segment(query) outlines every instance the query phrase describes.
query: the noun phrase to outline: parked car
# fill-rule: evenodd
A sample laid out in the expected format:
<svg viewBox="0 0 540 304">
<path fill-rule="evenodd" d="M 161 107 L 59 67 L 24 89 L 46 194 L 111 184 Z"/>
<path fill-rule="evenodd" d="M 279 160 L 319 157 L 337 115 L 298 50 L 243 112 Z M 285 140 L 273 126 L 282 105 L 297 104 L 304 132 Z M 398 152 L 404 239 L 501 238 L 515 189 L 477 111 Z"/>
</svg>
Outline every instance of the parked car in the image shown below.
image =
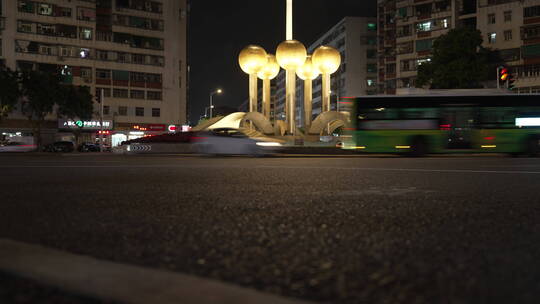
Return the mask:
<svg viewBox="0 0 540 304">
<path fill-rule="evenodd" d="M 257 132 L 245 129 L 223 128 L 219 128 L 209 131 L 201 132 L 195 137 L 194 150 L 199 153 L 208 155 L 229 154 L 260 156 L 271 154 L 282 148 L 282 141 L 268 137 L 267 137 Z"/>
<path fill-rule="evenodd" d="M 85 142 L 81 144 L 80 144 L 77 149 L 80 152 L 99 152 L 100 150 L 100 149 L 99 145 L 94 143 L 89 142 Z"/>
<path fill-rule="evenodd" d="M 69 141 L 58 141 L 53 143 L 52 143 L 45 146 L 43 150 L 47 152 L 61 152 L 66 153 L 73 152 L 75 149 L 74 143 Z"/>
<path fill-rule="evenodd" d="M 8 143 L 1 144 L 0 147 L 0 152 L 27 152 L 34 151 L 37 147 L 36 145 L 19 142 L 6 142 Z"/>
</svg>

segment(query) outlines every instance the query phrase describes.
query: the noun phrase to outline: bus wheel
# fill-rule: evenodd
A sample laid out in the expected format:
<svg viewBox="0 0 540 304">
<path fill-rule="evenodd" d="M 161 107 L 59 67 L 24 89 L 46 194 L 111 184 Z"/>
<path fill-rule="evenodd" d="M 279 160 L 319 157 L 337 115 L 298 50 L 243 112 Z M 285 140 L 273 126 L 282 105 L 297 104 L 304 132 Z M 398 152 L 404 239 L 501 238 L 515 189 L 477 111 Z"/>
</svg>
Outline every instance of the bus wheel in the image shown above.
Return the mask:
<svg viewBox="0 0 540 304">
<path fill-rule="evenodd" d="M 427 141 L 425 137 L 419 136 L 415 137 L 414 137 L 412 141 L 410 155 L 414 157 L 420 157 L 425 156 L 428 152 L 428 148 Z"/>
<path fill-rule="evenodd" d="M 530 157 L 538 157 L 540 154 L 540 136 L 530 136 L 527 141 L 526 150 L 527 155 Z"/>
</svg>

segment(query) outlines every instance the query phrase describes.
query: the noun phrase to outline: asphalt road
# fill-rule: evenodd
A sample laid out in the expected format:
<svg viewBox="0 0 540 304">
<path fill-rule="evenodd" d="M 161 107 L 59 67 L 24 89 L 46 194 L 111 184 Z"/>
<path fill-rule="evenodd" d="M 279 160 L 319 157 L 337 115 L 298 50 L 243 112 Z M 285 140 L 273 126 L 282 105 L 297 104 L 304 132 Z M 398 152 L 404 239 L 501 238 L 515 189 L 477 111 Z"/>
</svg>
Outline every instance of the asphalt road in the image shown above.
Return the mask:
<svg viewBox="0 0 540 304">
<path fill-rule="evenodd" d="M 278 294 L 327 303 L 537 303 L 540 293 L 540 159 L 493 157 L 455 157 L 421 158 L 366 157 L 208 158 L 169 156 L 103 156 L 81 155 L 62 156 L 0 155 L 0 236 L 109 260 L 170 270 L 217 279 Z"/>
</svg>

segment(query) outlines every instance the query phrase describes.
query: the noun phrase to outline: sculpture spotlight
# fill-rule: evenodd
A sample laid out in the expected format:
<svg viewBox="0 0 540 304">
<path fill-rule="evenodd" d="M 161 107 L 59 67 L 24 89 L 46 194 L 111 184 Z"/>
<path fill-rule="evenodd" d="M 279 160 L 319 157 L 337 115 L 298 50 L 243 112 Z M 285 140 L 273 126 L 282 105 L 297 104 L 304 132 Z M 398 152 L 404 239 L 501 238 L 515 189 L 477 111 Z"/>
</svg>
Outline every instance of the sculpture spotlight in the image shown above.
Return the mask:
<svg viewBox="0 0 540 304">
<path fill-rule="evenodd" d="M 322 75 L 322 111 L 325 112 L 330 110 L 330 75 L 337 71 L 341 63 L 341 56 L 338 50 L 332 47 L 328 46 L 321 46 L 315 50 L 312 57 L 314 65 L 321 71 Z"/>
<path fill-rule="evenodd" d="M 253 112 L 257 111 L 257 74 L 266 64 L 268 60 L 266 51 L 262 47 L 255 45 L 249 45 L 243 49 L 240 53 L 238 58 L 240 67 L 245 73 L 249 74 L 249 112 Z"/>
<path fill-rule="evenodd" d="M 304 125 L 306 132 L 311 124 L 312 112 L 312 81 L 320 75 L 320 71 L 313 65 L 311 55 L 308 55 L 304 65 L 299 68 L 296 72 L 298 77 L 304 80 Z"/>
<path fill-rule="evenodd" d="M 270 120 L 270 98 L 271 91 L 270 84 L 270 80 L 277 76 L 280 70 L 280 66 L 278 64 L 275 56 L 271 54 L 267 54 L 267 64 L 256 74 L 263 82 L 263 94 L 262 111 L 264 116 Z"/>
<path fill-rule="evenodd" d="M 289 134 L 295 134 L 295 106 L 296 84 L 296 78 L 295 71 L 304 64 L 307 56 L 307 51 L 305 47 L 301 42 L 294 40 L 286 40 L 279 44 L 276 51 L 276 58 L 279 65 L 286 70 L 286 111 L 288 128 Z"/>
</svg>

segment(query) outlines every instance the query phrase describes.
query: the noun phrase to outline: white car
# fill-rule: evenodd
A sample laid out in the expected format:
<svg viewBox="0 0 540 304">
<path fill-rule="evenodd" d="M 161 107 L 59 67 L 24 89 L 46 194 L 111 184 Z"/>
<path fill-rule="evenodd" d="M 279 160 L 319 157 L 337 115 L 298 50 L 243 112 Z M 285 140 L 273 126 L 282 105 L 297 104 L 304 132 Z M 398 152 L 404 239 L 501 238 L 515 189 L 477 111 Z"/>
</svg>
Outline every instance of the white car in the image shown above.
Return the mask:
<svg viewBox="0 0 540 304">
<path fill-rule="evenodd" d="M 282 147 L 282 141 L 264 136 L 255 131 L 245 129 L 219 128 L 208 131 L 200 132 L 194 139 L 194 148 L 195 152 L 208 155 L 241 155 L 262 156 L 274 153 Z"/>
<path fill-rule="evenodd" d="M 36 150 L 37 146 L 36 145 L 28 144 L 20 142 L 7 142 L 7 143 L 0 145 L 0 152 L 28 152 Z"/>
</svg>

